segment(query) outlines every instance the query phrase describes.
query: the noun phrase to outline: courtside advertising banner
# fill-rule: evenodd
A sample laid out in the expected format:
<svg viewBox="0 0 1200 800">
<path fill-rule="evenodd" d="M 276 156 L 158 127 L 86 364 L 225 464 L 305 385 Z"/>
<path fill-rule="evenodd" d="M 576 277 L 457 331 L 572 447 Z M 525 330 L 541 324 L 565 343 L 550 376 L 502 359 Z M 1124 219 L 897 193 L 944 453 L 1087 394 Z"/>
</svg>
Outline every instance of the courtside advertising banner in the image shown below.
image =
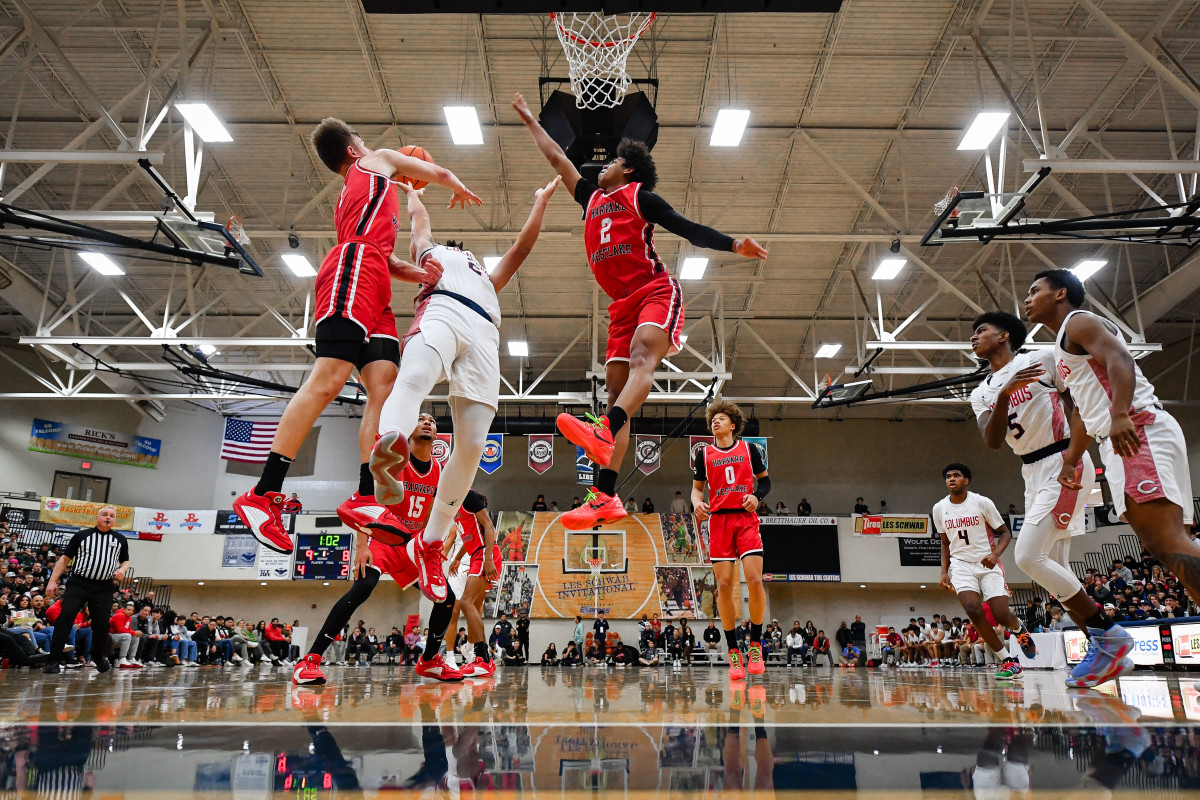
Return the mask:
<svg viewBox="0 0 1200 800">
<path fill-rule="evenodd" d="M 263 580 L 290 580 L 292 572 L 292 553 L 279 553 L 259 543 L 255 565 L 258 570 L 258 579 Z"/>
<path fill-rule="evenodd" d="M 72 424 L 34 418 L 28 450 L 37 452 L 57 454 L 154 469 L 157 465 L 161 450 L 161 440 L 124 433 L 118 433 Z"/>
<path fill-rule="evenodd" d="M 638 434 L 635 440 L 635 451 L 637 468 L 645 475 L 649 475 L 656 471 L 661 464 L 661 436 Z"/>
<path fill-rule="evenodd" d="M 438 434 L 432 446 L 432 452 L 433 456 L 438 462 L 440 467 L 444 467 L 451 453 L 453 434 Z"/>
<path fill-rule="evenodd" d="M 502 465 L 503 449 L 503 434 L 488 434 L 480 461 L 480 469 L 488 474 L 492 474 L 498 470 Z"/>
<path fill-rule="evenodd" d="M 576 462 L 577 485 L 593 486 L 593 464 L 586 455 L 582 447 L 576 446 Z"/>
<path fill-rule="evenodd" d="M 114 530 L 132 531 L 134 527 L 135 508 L 110 504 L 50 497 L 42 497 L 39 521 L 62 525 L 70 525 L 86 528 L 94 526 L 99 510 L 109 505 L 116 509 L 117 517 Z"/>
<path fill-rule="evenodd" d="M 536 435 L 528 435 L 528 466 L 539 475 L 543 474 L 553 466 L 554 454 L 554 447 L 553 434 L 538 434 Z"/>
<path fill-rule="evenodd" d="M 136 507 L 133 530 L 140 532 L 175 534 L 211 534 L 217 532 L 217 510 L 167 510 Z"/>
<path fill-rule="evenodd" d="M 912 538 L 933 535 L 933 528 L 928 515 L 883 514 L 885 515 L 855 515 L 854 520 L 854 534 L 864 536 L 893 537 L 905 537 Z"/>
<path fill-rule="evenodd" d="M 225 536 L 222 559 L 222 568 L 254 568 L 256 564 L 256 558 L 259 547 L 257 540 L 250 534 L 231 534 Z"/>
<path fill-rule="evenodd" d="M 702 447 L 714 443 L 714 437 L 710 436 L 689 436 L 689 449 L 688 453 L 689 461 L 689 470 L 693 472 L 695 460 L 698 456 Z"/>
</svg>

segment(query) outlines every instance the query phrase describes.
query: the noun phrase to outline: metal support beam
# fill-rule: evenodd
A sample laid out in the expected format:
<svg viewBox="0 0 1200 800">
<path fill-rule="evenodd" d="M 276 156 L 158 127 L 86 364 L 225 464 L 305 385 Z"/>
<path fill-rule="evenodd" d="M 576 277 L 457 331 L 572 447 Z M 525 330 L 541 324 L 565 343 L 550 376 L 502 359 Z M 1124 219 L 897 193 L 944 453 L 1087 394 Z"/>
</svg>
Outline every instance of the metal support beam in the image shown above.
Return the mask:
<svg viewBox="0 0 1200 800">
<path fill-rule="evenodd" d="M 972 349 L 969 342 L 943 341 L 866 341 L 865 348 L 872 349 L 919 351 L 963 351 L 968 352 Z M 1135 355 L 1162 351 L 1163 347 L 1161 343 L 1134 342 L 1127 344 L 1128 349 Z M 1052 349 L 1054 342 L 1044 342 L 1026 341 L 1025 348 L 1033 350 Z"/>
<path fill-rule="evenodd" d="M 1056 158 L 1046 159 L 1026 159 L 1022 161 L 1024 172 L 1036 172 L 1043 167 L 1048 166 L 1059 172 L 1068 173 L 1200 173 L 1200 162 L 1192 161 L 1152 160 L 1103 160 Z"/>
<path fill-rule="evenodd" d="M 136 164 L 139 159 L 145 158 L 155 165 L 161 165 L 166 154 L 158 152 L 96 151 L 20 150 L 0 150 L 0 163 L 41 163 L 54 162 L 64 164 Z"/>
</svg>

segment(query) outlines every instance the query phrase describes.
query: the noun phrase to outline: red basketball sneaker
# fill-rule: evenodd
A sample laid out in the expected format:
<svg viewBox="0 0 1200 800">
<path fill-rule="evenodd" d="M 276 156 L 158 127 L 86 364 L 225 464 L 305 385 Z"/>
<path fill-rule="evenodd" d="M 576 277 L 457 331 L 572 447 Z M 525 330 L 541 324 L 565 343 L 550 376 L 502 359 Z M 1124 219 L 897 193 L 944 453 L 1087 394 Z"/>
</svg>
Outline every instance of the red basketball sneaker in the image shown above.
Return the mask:
<svg viewBox="0 0 1200 800">
<path fill-rule="evenodd" d="M 476 656 L 473 660 L 460 669 L 464 678 L 489 677 L 495 674 L 496 666 L 494 661 L 485 661 Z"/>
<path fill-rule="evenodd" d="M 610 464 L 614 448 L 614 438 L 606 417 L 597 418 L 589 413 L 585 415 L 588 421 L 584 421 L 563 412 L 557 416 L 557 428 L 572 443 L 583 448 L 588 458 L 603 468 Z"/>
<path fill-rule="evenodd" d="M 233 506 L 235 511 L 257 540 L 265 546 L 279 553 L 291 554 L 294 548 L 292 540 L 284 526 L 281 514 L 285 495 L 279 492 L 268 492 L 264 495 L 257 495 L 252 488 L 244 493 L 234 501 Z"/>
<path fill-rule="evenodd" d="M 326 683 L 326 677 L 320 669 L 322 661 L 321 655 L 314 653 L 309 653 L 295 666 L 292 678 L 292 683 L 298 685 L 320 685 Z"/>
<path fill-rule="evenodd" d="M 375 499 L 384 506 L 398 505 L 405 497 L 403 485 L 400 479 L 400 473 L 409 458 L 408 441 L 397 432 L 389 432 L 378 436 L 369 461 L 369 469 L 375 481 Z"/>
<path fill-rule="evenodd" d="M 445 601 L 448 595 L 448 586 L 444 573 L 443 565 L 445 556 L 442 548 L 443 541 L 427 542 L 422 541 L 417 542 L 415 549 L 417 554 L 418 584 L 422 593 L 433 602 L 438 603 Z"/>
<path fill-rule="evenodd" d="M 740 651 L 733 649 L 729 651 L 728 657 L 730 664 L 730 668 L 729 677 L 731 681 L 741 681 L 745 679 L 745 672 Z"/>
<path fill-rule="evenodd" d="M 561 519 L 563 526 L 569 530 L 586 530 L 601 524 L 615 522 L 626 517 L 627 513 L 618 496 L 614 494 L 610 496 L 591 488 L 588 493 L 583 504 L 579 507 L 563 514 Z"/>
<path fill-rule="evenodd" d="M 762 654 L 762 648 L 760 643 L 756 642 L 749 645 L 747 653 L 747 672 L 756 675 L 765 673 L 765 664 Z"/>
<path fill-rule="evenodd" d="M 415 667 L 416 673 L 421 676 L 434 678 L 441 681 L 461 681 L 464 677 L 462 672 L 447 665 L 439 654 L 432 659 L 418 658 Z"/>
<path fill-rule="evenodd" d="M 393 529 L 402 530 L 400 521 L 384 506 L 378 502 L 374 496 L 363 495 L 356 492 L 353 496 L 342 503 L 337 509 L 337 515 L 341 521 L 353 530 L 371 536 L 368 526 L 380 525 L 387 530 Z"/>
</svg>

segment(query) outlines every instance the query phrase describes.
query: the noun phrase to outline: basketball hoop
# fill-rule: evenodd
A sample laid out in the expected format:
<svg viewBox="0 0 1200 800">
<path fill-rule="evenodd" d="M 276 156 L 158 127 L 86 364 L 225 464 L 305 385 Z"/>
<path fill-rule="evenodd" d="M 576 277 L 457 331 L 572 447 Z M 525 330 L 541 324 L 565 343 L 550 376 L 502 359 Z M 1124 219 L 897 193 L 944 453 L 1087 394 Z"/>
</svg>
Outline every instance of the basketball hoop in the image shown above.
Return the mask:
<svg viewBox="0 0 1200 800">
<path fill-rule="evenodd" d="M 943 199 L 934 204 L 933 209 L 935 214 L 940 216 L 959 194 L 959 187 L 955 186 L 949 189 Z M 955 218 L 960 214 L 957 208 L 951 213 L 951 218 Z"/>
<path fill-rule="evenodd" d="M 230 217 L 226 225 L 226 229 L 233 239 L 243 246 L 250 244 L 250 239 L 246 233 L 239 216 L 235 214 Z"/>
<path fill-rule="evenodd" d="M 587 14 L 566 12 L 549 14 L 556 24 L 557 34 L 569 64 L 569 73 L 578 108 L 591 109 L 620 105 L 631 82 L 626 69 L 628 55 L 639 38 L 655 21 L 656 13 L 632 13 L 627 16 L 607 15 L 597 12 Z"/>
<path fill-rule="evenodd" d="M 603 565 L 603 559 L 591 558 L 588 561 L 591 574 L 598 574 L 601 572 Z"/>
</svg>

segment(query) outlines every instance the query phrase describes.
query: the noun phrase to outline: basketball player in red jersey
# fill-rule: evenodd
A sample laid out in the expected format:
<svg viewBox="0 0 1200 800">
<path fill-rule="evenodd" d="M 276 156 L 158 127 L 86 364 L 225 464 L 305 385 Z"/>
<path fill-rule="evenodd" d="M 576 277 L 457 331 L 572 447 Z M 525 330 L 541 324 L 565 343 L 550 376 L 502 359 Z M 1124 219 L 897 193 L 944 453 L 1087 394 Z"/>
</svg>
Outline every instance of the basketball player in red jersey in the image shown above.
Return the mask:
<svg viewBox="0 0 1200 800">
<path fill-rule="evenodd" d="M 763 548 L 756 508 L 769 492 L 771 485 L 760 447 L 738 438 L 744 426 L 744 417 L 736 404 L 719 399 L 709 406 L 706 416 L 715 444 L 705 446 L 695 458 L 691 499 L 698 521 L 709 520 L 710 559 L 718 584 L 718 607 L 728 647 L 731 680 L 742 680 L 747 673 L 762 674 L 765 670 L 761 645 L 766 599 L 762 578 Z M 748 588 L 750 623 L 749 645 L 744 664 L 734 630 L 741 615 L 741 605 L 737 563 L 740 559 Z M 704 489 L 707 482 L 709 501 L 704 503 Z"/>
<path fill-rule="evenodd" d="M 441 471 L 438 462 L 432 456 L 432 448 L 437 432 L 436 422 L 431 415 L 421 414 L 416 429 L 409 440 L 410 456 L 401 473 L 406 492 L 404 501 L 395 508 L 399 525 L 410 537 L 404 545 L 389 545 L 368 536 L 366 529 L 357 531 L 354 568 L 354 584 L 334 605 L 306 655 L 295 667 L 292 680 L 297 685 L 324 684 L 327 678 L 321 670 L 322 655 L 350 620 L 355 611 L 368 599 L 385 571 L 403 589 L 417 582 L 418 571 L 415 547 L 428 520 Z M 449 625 L 456 597 L 451 590 L 446 601 L 434 605 L 428 621 L 429 634 L 424 650 L 415 667 L 417 674 L 443 681 L 462 680 L 463 674 L 445 664 L 439 653 L 441 641 Z"/>
<path fill-rule="evenodd" d="M 653 374 L 664 357 L 680 351 L 685 308 L 680 287 L 654 251 L 654 227 L 658 224 L 698 247 L 737 253 L 743 257 L 766 259 L 766 251 L 751 238 L 736 239 L 682 217 L 653 191 L 657 178 L 654 162 L 644 144 L 624 139 L 617 148 L 617 157 L 599 174 L 598 185 L 582 177 L 565 153 L 539 125 L 519 93 L 512 104 L 542 152 L 584 210 L 584 238 L 589 264 L 598 283 L 610 298 L 605 380 L 608 392 L 608 415 L 588 423 L 562 413 L 558 419 L 559 430 L 599 466 L 595 487 L 581 507 L 563 514 L 563 526 L 576 531 L 623 518 L 626 513 L 616 493 L 618 470 L 629 444 L 628 419 L 640 409 L 652 388 Z"/>
<path fill-rule="evenodd" d="M 442 185 L 452 191 L 451 207 L 482 204 L 453 173 L 437 165 L 387 149 L 368 150 L 357 132 L 338 119 L 325 118 L 310 135 L 313 146 L 323 163 L 346 180 L 334 211 L 338 243 L 325 257 L 315 281 L 316 298 L 315 363 L 311 374 L 286 406 L 258 484 L 234 501 L 234 510 L 261 543 L 278 552 L 290 553 L 294 545 L 281 520 L 282 485 L 293 458 L 321 412 L 339 393 L 356 368 L 368 395 L 359 430 L 360 467 L 358 492 L 338 508 L 338 517 L 356 532 L 378 519 L 393 524 L 391 514 L 374 498 L 374 482 L 367 466 L 378 428 L 379 414 L 397 376 L 399 341 L 391 307 L 391 278 L 414 283 L 437 283 L 441 266 L 427 260 L 425 269 L 408 263 L 393 254 L 398 225 L 399 198 L 392 176 L 404 175 Z"/>
<path fill-rule="evenodd" d="M 450 620 L 448 631 L 454 633 L 460 611 L 466 617 L 468 640 L 473 647 L 475 658 L 460 669 L 465 677 L 486 677 L 494 674 L 495 667 L 486 639 L 482 611 L 485 595 L 498 579 L 503 562 L 499 547 L 496 543 L 497 534 L 487 510 L 487 498 L 472 489 L 463 501 L 455 518 L 455 525 L 443 544 L 446 557 L 452 554 L 455 540 L 461 530 L 462 549 L 450 565 L 447 575 L 457 575 L 460 562 L 466 557 L 469 564 L 466 580 Z"/>
</svg>

